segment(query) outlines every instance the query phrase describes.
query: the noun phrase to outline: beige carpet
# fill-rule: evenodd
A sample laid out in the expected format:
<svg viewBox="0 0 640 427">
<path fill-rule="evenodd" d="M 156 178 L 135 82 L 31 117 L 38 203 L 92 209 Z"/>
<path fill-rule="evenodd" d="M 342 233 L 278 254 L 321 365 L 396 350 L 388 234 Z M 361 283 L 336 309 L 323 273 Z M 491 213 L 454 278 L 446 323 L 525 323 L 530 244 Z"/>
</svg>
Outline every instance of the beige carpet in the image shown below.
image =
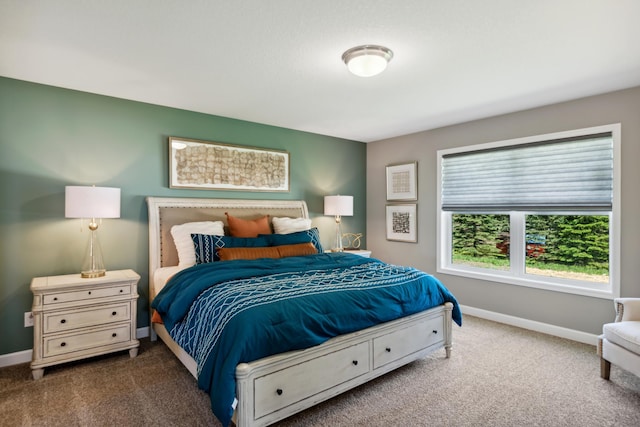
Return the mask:
<svg viewBox="0 0 640 427">
<path fill-rule="evenodd" d="M 599 361 L 594 347 L 472 317 L 465 315 L 463 328 L 454 327 L 454 350 L 450 359 L 445 359 L 443 350 L 279 423 L 285 426 L 640 426 L 640 379 L 613 366 L 610 382 L 599 378 Z M 138 358 L 130 359 L 126 352 L 46 369 L 43 380 L 32 381 L 28 364 L 0 369 L 0 426 L 219 426 L 209 408 L 208 396 L 198 390 L 196 382 L 161 342 L 152 343 L 145 339 Z"/>
</svg>

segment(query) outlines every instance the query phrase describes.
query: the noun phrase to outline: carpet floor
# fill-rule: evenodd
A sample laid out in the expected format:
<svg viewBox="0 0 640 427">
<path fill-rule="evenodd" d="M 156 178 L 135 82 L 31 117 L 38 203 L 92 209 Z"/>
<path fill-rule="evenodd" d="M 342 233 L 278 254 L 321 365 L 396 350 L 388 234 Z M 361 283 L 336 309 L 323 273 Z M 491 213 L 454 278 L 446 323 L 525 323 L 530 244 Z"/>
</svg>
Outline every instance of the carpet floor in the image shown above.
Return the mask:
<svg viewBox="0 0 640 427">
<path fill-rule="evenodd" d="M 612 365 L 610 382 L 599 377 L 599 359 L 593 346 L 583 344 L 465 315 L 462 329 L 454 325 L 452 358 L 446 359 L 442 350 L 280 422 L 278 426 L 579 426 L 640 426 L 640 379 Z M 210 411 L 208 396 L 197 388 L 197 382 L 162 343 L 143 339 L 138 357 L 132 359 L 124 352 L 48 368 L 40 381 L 32 380 L 28 363 L 0 369 L 0 426 L 221 426 Z"/>
</svg>

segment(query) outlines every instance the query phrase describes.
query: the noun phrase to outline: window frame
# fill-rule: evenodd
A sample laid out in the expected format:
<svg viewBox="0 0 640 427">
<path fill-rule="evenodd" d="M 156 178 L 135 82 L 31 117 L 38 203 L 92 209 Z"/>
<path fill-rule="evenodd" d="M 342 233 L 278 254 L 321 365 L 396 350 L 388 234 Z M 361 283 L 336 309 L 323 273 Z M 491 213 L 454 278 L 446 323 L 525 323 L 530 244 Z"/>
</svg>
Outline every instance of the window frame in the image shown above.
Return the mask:
<svg viewBox="0 0 640 427">
<path fill-rule="evenodd" d="M 494 142 L 437 150 L 437 272 L 447 274 L 539 289 L 607 299 L 620 297 L 620 283 L 619 279 L 620 263 L 620 167 L 621 125 L 618 123 L 587 128 Z M 574 138 L 611 132 L 613 147 L 613 192 L 612 207 L 611 212 L 585 209 L 578 210 L 546 211 L 527 210 L 517 211 L 443 211 L 442 206 L 442 162 L 443 156 L 454 153 L 460 153 L 555 140 L 563 138 Z M 608 285 L 584 281 L 543 276 L 526 273 L 525 258 L 525 217 L 534 214 L 563 215 L 609 215 L 609 281 Z M 452 215 L 456 213 L 489 214 L 507 214 L 510 218 L 510 270 L 506 271 L 452 264 Z"/>
</svg>

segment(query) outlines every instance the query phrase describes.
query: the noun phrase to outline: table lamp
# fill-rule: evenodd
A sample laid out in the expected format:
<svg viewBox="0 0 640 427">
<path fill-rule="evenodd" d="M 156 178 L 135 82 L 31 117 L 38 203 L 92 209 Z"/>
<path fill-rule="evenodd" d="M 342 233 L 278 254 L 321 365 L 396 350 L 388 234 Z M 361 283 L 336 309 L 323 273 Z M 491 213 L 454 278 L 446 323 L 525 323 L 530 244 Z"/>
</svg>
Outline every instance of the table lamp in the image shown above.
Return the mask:
<svg viewBox="0 0 640 427">
<path fill-rule="evenodd" d="M 324 196 L 324 215 L 334 215 L 336 224 L 336 233 L 335 244 L 331 251 L 340 252 L 344 250 L 342 242 L 341 221 L 341 216 L 353 216 L 353 196 L 345 196 L 337 195 L 333 196 Z"/>
<path fill-rule="evenodd" d="M 120 218 L 120 189 L 118 188 L 87 186 L 65 186 L 65 218 L 80 218 L 89 220 L 90 237 L 89 248 L 82 266 L 81 277 L 86 278 L 92 278 L 104 276 L 106 272 L 97 233 L 98 226 L 98 222 L 105 218 Z"/>
</svg>

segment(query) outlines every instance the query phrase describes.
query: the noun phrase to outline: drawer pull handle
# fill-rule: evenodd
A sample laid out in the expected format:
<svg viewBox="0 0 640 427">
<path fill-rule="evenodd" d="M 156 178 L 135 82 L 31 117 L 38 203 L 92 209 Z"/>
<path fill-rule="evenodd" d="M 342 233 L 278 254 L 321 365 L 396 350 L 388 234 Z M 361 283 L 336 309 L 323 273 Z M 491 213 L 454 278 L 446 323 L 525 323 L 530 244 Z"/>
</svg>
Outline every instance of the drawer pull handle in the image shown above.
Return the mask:
<svg viewBox="0 0 640 427">
<path fill-rule="evenodd" d="M 276 392 L 279 396 L 283 394 L 283 390 L 279 388 L 276 390 Z"/>
<path fill-rule="evenodd" d="M 66 342 L 61 342 L 60 346 L 61 344 L 61 347 L 65 347 L 66 346 Z"/>
<path fill-rule="evenodd" d="M 65 322 L 66 324 L 66 319 L 61 319 L 60 323 L 64 324 Z"/>
<path fill-rule="evenodd" d="M 118 314 L 116 313 L 118 312 L 114 311 L 112 312 L 112 316 L 114 316 Z"/>
<path fill-rule="evenodd" d="M 352 362 L 354 366 L 357 366 L 358 365 L 358 361 L 357 360 L 353 360 Z"/>
<path fill-rule="evenodd" d="M 124 292 L 121 288 L 119 292 L 122 293 Z"/>
<path fill-rule="evenodd" d="M 436 330 L 431 331 L 434 333 L 432 334 L 438 334 L 438 331 Z"/>
<path fill-rule="evenodd" d="M 114 339 L 117 335 L 117 333 L 112 333 L 112 337 L 114 337 Z"/>
<path fill-rule="evenodd" d="M 388 347 L 384 350 L 387 350 L 385 351 L 390 353 L 391 352 L 391 348 L 389 347 Z"/>
<path fill-rule="evenodd" d="M 88 295 L 91 295 L 93 293 L 90 291 L 88 291 Z"/>
<path fill-rule="evenodd" d="M 55 297 L 54 296 L 53 301 L 57 301 L 58 299 L 59 298 Z"/>
</svg>

